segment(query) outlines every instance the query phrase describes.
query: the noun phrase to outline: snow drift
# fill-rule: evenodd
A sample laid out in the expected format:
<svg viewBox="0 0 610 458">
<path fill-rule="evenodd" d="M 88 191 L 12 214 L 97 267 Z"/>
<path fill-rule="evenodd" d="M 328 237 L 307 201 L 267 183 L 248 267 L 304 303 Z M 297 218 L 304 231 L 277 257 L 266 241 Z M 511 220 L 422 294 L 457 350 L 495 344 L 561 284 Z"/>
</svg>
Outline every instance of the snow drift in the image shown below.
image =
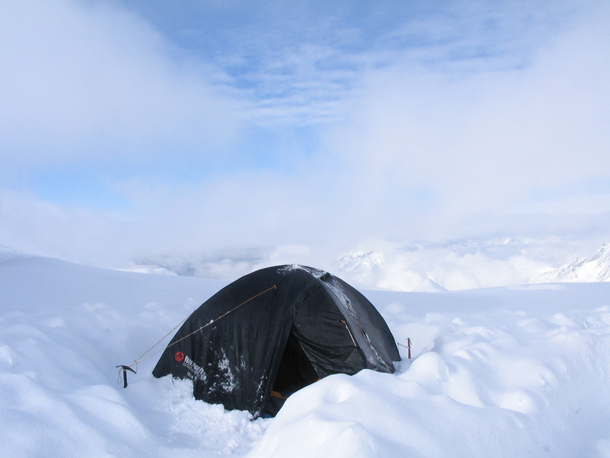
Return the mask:
<svg viewBox="0 0 610 458">
<path fill-rule="evenodd" d="M 406 348 L 400 347 L 403 360 L 395 374 L 382 374 L 366 370 L 352 376 L 332 375 L 292 395 L 274 420 L 251 420 L 249 414 L 193 400 L 190 382 L 154 378 L 150 373 L 159 355 L 142 362 L 126 390 L 117 381 L 117 364 L 128 364 L 225 284 L 197 278 L 111 271 L 72 264 L 48 258 L 28 257 L 3 248 L 0 252 L 0 436 L 4 457 L 86 456 L 91 457 L 195 457 L 224 455 L 253 457 L 447 457 L 610 457 L 610 283 L 547 284 L 441 293 L 402 293 L 371 291 L 365 293 L 383 315 L 399 343 L 412 339 L 413 360 L 407 360 Z"/>
</svg>

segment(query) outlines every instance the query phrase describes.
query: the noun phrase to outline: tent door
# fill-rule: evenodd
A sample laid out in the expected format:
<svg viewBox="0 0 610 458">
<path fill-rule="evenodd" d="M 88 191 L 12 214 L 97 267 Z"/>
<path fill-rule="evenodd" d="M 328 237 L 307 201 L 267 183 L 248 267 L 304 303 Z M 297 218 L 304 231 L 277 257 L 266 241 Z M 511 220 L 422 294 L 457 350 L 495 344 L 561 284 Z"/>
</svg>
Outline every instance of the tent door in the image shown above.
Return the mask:
<svg viewBox="0 0 610 458">
<path fill-rule="evenodd" d="M 297 338 L 291 333 L 287 342 L 274 383 L 271 395 L 265 409 L 265 413 L 270 416 L 275 416 L 287 398 L 292 394 L 302 388 L 318 380 L 319 377 L 300 345 Z"/>
<path fill-rule="evenodd" d="M 319 377 L 294 334 L 291 333 L 285 348 L 283 354 L 273 387 L 273 391 L 281 393 L 286 396 L 318 380 Z"/>
</svg>

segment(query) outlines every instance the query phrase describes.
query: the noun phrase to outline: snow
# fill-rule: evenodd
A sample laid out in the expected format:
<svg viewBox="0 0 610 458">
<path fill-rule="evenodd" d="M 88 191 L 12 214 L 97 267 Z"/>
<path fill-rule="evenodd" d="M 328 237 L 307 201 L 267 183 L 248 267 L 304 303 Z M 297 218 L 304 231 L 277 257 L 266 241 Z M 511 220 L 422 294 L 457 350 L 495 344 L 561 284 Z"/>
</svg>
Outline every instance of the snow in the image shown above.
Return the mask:
<svg viewBox="0 0 610 458">
<path fill-rule="evenodd" d="M 559 268 L 548 271 L 539 276 L 536 280 L 546 282 L 591 282 L 610 281 L 610 244 L 606 243 L 601 246 L 596 252 L 584 259 L 578 259 Z"/>
<path fill-rule="evenodd" d="M 443 287 L 436 282 L 429 278 L 426 278 L 418 287 L 413 290 L 415 292 L 444 292 L 448 290 Z"/>
<path fill-rule="evenodd" d="M 52 259 L 28 256 L 0 246 L 0 436 L 3 457 L 85 456 L 90 457 L 210 457 L 214 456 L 283 457 L 520 457 L 610 457 L 610 283 L 571 283 L 533 284 L 462 291 L 420 292 L 363 291 L 383 315 L 399 343 L 411 338 L 413 359 L 407 360 L 407 348 L 399 346 L 403 359 L 394 375 L 365 370 L 353 376 L 331 375 L 291 396 L 276 418 L 251 420 L 247 412 L 227 412 L 221 407 L 192 399 L 190 382 L 153 378 L 151 371 L 167 338 L 137 365 L 137 374 L 130 374 L 127 390 L 117 378 L 119 364 L 130 364 L 227 282 L 175 276 L 99 269 Z"/>
</svg>

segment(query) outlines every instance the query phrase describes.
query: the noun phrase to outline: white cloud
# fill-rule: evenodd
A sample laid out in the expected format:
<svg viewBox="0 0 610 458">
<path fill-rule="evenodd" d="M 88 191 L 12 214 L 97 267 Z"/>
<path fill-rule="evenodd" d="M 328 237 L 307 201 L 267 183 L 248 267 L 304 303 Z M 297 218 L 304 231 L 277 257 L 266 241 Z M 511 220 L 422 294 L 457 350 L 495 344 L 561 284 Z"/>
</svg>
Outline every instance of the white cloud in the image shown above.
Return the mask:
<svg viewBox="0 0 610 458">
<path fill-rule="evenodd" d="M 141 157 L 154 153 L 171 151 L 177 157 L 189 150 L 209 153 L 220 148 L 235 132 L 237 121 L 233 112 L 236 102 L 222 96 L 210 81 L 214 72 L 174 58 L 170 44 L 146 22 L 107 2 L 49 1 L 24 0 L 19 2 L 3 2 L 0 7 L 0 100 L 3 109 L 0 117 L 1 155 L 5 166 L 58 163 L 64 160 L 127 159 L 131 156 Z"/>
<path fill-rule="evenodd" d="M 528 202 L 533 193 L 560 188 L 586 179 L 603 177 L 609 179 L 610 157 L 607 153 L 610 142 L 610 132 L 606 127 L 610 120 L 610 67 L 605 57 L 610 53 L 610 39 L 605 27 L 589 29 L 584 27 L 561 37 L 540 51 L 529 68 L 461 75 L 433 73 L 424 68 L 415 69 L 410 65 L 398 65 L 372 72 L 362 86 L 361 101 L 353 104 L 354 122 L 329 134 L 330 149 L 343 157 L 343 163 L 350 171 L 342 178 L 360 199 L 356 205 L 380 218 L 379 222 L 398 234 L 408 232 L 414 220 L 425 219 L 429 230 L 440 224 L 453 226 L 477 215 Z M 379 203 L 394 210 L 404 209 L 405 217 L 398 221 L 390 212 L 377 213 Z M 428 197 L 426 205 L 433 210 L 433 216 L 417 206 L 424 195 Z"/>
<path fill-rule="evenodd" d="M 135 258 L 163 254 L 186 255 L 261 247 L 270 262 L 328 263 L 364 240 L 432 239 L 516 230 L 544 232 L 547 219 L 530 217 L 540 203 L 531 199 L 537 193 L 553 196 L 554 228 L 560 230 L 578 203 L 562 214 L 563 202 L 591 201 L 587 196 L 567 199 L 555 191 L 595 177 L 606 181 L 610 167 L 608 123 L 610 100 L 608 59 L 610 43 L 604 20 L 558 35 L 529 57 L 530 66 L 505 49 L 480 66 L 477 57 L 448 63 L 451 45 L 380 49 L 388 36 L 369 49 L 348 49 L 353 37 L 336 47 L 322 41 L 278 43 L 278 49 L 263 49 L 256 68 L 244 68 L 243 80 L 229 78 L 212 65 L 182 60 L 166 39 L 147 22 L 107 3 L 25 1 L 0 5 L 0 61 L 8 63 L 0 68 L 0 102 L 8 108 L 0 114 L 1 157 L 7 167 L 58 167 L 69 162 L 79 174 L 78 163 L 104 161 L 119 171 L 131 167 L 135 173 L 107 175 L 107 183 L 128 198 L 134 210 L 112 215 L 49 204 L 27 194 L 4 192 L 2 239 L 90 263 L 119 264 Z M 483 257 L 454 263 L 477 274 L 451 280 L 452 272 L 435 271 L 451 284 L 466 283 L 493 268 L 504 278 L 513 278 L 515 270 L 510 262 L 499 265 Z M 225 166 L 207 173 L 199 156 L 211 157 Z M 595 195 L 594 212 L 610 211 L 605 195 Z M 227 62 L 249 62 L 243 51 L 221 57 Z M 309 125 L 308 144 L 290 129 Z M 400 276 L 410 269 L 408 259 L 394 259 Z M 459 42 L 471 50 L 477 47 L 473 36 Z M 252 129 L 252 118 L 268 130 Z M 523 210 L 528 219 L 510 219 Z M 424 62 L 427 51 L 437 65 Z M 173 167 L 165 180 L 163 166 Z M 257 88 L 239 87 L 245 81 Z M 264 135 L 271 137 L 267 151 Z M 413 282 L 423 279 L 416 271 Z"/>
</svg>

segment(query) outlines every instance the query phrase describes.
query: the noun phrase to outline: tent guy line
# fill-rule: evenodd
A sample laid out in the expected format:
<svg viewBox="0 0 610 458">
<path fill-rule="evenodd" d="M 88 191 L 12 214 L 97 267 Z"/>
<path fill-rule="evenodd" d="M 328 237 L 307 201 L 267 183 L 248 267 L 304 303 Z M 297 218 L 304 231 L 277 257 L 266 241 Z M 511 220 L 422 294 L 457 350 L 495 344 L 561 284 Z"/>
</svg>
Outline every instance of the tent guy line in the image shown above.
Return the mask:
<svg viewBox="0 0 610 458">
<path fill-rule="evenodd" d="M 130 365 L 119 365 L 115 367 L 119 368 L 119 378 L 118 383 L 120 384 L 121 375 L 123 375 L 124 388 L 127 388 L 127 378 L 126 371 L 129 370 L 135 374 L 137 371 L 138 364 L 164 351 L 168 348 L 177 344 L 183 340 L 193 335 L 220 320 L 249 302 L 258 297 L 278 287 L 274 284 L 273 286 L 253 296 L 217 318 L 212 320 L 189 334 L 176 341 L 169 343 L 165 348 L 147 356 L 146 355 L 150 352 L 174 331 L 188 320 L 188 316 L 179 323 L 160 339 L 138 358 L 133 361 Z M 135 369 L 132 368 L 135 364 Z"/>
</svg>

